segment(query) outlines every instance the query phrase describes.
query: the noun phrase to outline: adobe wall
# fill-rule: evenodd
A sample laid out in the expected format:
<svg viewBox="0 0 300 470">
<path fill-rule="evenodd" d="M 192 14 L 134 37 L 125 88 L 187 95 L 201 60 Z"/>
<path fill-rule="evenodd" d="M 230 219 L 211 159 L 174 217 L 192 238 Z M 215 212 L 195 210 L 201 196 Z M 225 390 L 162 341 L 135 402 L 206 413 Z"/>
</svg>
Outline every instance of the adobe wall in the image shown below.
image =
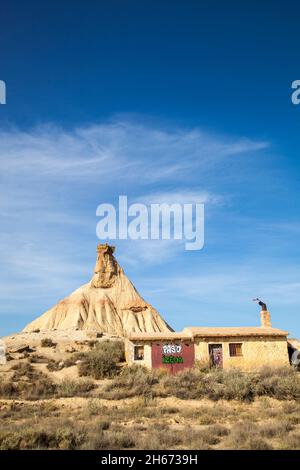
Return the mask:
<svg viewBox="0 0 300 470">
<path fill-rule="evenodd" d="M 239 367 L 245 370 L 257 368 L 264 366 L 285 366 L 289 365 L 289 361 L 287 347 L 287 341 L 285 337 L 237 337 L 229 337 L 223 338 L 217 337 L 208 339 L 200 338 L 195 338 L 195 359 L 205 363 L 209 361 L 209 344 L 222 344 L 223 354 L 223 368 Z M 230 357 L 229 350 L 229 343 L 242 343 L 242 356 Z"/>
<path fill-rule="evenodd" d="M 249 370 L 265 366 L 272 366 L 276 367 L 283 366 L 288 366 L 289 362 L 287 346 L 287 341 L 285 337 L 221 337 L 214 338 L 195 338 L 195 359 L 204 363 L 209 363 L 209 344 L 222 344 L 223 354 L 223 366 L 225 369 L 230 368 L 240 368 L 244 370 Z M 151 368 L 151 346 L 153 341 L 136 341 L 132 342 L 127 340 L 125 344 L 125 350 L 126 360 L 129 365 L 134 363 Z M 242 343 L 242 348 L 243 356 L 230 357 L 229 350 L 229 343 Z M 134 361 L 134 345 L 144 345 L 144 360 Z"/>
<path fill-rule="evenodd" d="M 151 348 L 152 342 L 148 341 L 137 341 L 131 342 L 133 341 L 126 340 L 125 343 L 125 355 L 126 361 L 129 365 L 134 364 L 138 364 L 150 368 L 152 367 L 151 360 Z M 136 345 L 143 345 L 144 347 L 144 360 L 140 360 L 136 361 L 134 359 L 134 346 Z"/>
</svg>

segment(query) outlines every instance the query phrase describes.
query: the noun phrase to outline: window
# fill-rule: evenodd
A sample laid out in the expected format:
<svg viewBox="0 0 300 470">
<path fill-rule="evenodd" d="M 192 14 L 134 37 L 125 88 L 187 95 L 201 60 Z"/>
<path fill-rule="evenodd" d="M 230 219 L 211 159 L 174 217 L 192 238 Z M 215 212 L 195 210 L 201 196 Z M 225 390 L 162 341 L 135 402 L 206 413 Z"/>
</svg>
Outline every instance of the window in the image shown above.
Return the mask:
<svg viewBox="0 0 300 470">
<path fill-rule="evenodd" d="M 135 346 L 134 347 L 134 360 L 136 361 L 140 360 L 144 360 L 144 346 L 137 345 Z"/>
<path fill-rule="evenodd" d="M 229 351 L 230 357 L 232 357 L 243 356 L 242 347 L 242 343 L 230 343 L 229 346 Z"/>
</svg>

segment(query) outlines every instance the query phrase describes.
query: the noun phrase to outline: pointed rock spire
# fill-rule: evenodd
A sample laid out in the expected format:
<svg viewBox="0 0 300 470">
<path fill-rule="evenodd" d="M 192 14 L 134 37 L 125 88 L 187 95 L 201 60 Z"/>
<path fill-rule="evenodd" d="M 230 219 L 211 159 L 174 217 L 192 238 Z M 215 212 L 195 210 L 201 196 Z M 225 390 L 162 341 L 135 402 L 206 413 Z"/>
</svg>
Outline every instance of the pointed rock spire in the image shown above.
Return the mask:
<svg viewBox="0 0 300 470">
<path fill-rule="evenodd" d="M 97 253 L 98 253 L 95 267 L 94 271 L 94 275 L 91 282 L 92 286 L 96 288 L 107 288 L 112 287 L 116 280 L 118 272 L 118 264 L 113 255 L 114 249 L 116 248 L 107 244 L 99 244 L 97 248 Z"/>
<path fill-rule="evenodd" d="M 141 297 L 120 266 L 113 255 L 115 248 L 107 244 L 100 244 L 97 248 L 97 258 L 93 276 L 90 282 L 80 287 L 41 316 L 26 326 L 23 331 L 44 330 L 64 330 L 71 329 L 94 330 L 100 332 L 122 336 L 135 332 L 159 332 L 172 330 L 155 309 Z"/>
</svg>

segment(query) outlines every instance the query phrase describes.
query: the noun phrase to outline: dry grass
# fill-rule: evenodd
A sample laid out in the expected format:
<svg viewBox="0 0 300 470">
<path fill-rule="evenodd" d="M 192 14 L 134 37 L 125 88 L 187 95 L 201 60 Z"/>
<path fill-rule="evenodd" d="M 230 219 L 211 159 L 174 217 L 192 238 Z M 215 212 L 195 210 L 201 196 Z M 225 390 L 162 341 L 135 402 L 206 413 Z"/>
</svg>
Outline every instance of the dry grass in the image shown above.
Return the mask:
<svg viewBox="0 0 300 470">
<path fill-rule="evenodd" d="M 277 400 L 269 401 L 278 412 L 275 419 L 261 413 L 263 402 L 239 403 L 237 413 L 232 413 L 230 423 L 222 417 L 235 405 L 224 402 L 216 403 L 208 400 L 197 402 L 197 406 L 185 405 L 186 401 L 179 401 L 176 407 L 169 405 L 170 399 L 155 399 L 145 406 L 143 399 L 133 399 L 119 405 L 114 401 L 109 407 L 99 398 L 84 398 L 85 402 L 80 408 L 72 409 L 72 400 L 61 407 L 61 403 L 46 402 L 21 405 L 15 404 L 0 411 L 0 417 L 3 424 L 0 436 L 0 449 L 18 449 L 41 448 L 58 449 L 62 448 L 103 449 L 253 449 L 261 450 L 283 448 L 300 449 L 300 428 L 287 421 L 284 409 L 288 408 L 288 417 L 299 413 L 299 408 L 292 402 L 283 404 Z M 210 415 L 215 419 L 215 424 L 199 423 L 199 418 Z M 247 418 L 242 418 L 243 412 Z"/>
<path fill-rule="evenodd" d="M 57 373 L 51 371 L 38 361 L 23 360 L 12 367 L 6 380 L 0 382 L 0 417 L 2 425 L 0 435 L 0 449 L 189 449 L 300 449 L 300 419 L 299 374 L 292 369 L 263 369 L 251 374 L 234 371 L 206 370 L 205 365 L 198 365 L 193 369 L 171 377 L 163 371 L 153 371 L 137 366 L 118 369 L 117 361 L 122 353 L 122 347 L 115 345 L 110 350 L 105 343 L 102 349 L 97 346 L 87 353 L 80 353 L 80 357 L 92 376 L 110 377 L 112 373 L 108 361 L 99 368 L 99 358 L 113 357 L 113 371 L 118 375 L 104 382 L 81 378 L 65 379 L 59 382 Z M 69 361 L 78 360 L 77 352 Z"/>
<path fill-rule="evenodd" d="M 94 389 L 94 383 L 90 380 L 75 380 L 65 379 L 57 385 L 56 390 L 56 395 L 60 397 L 86 396 L 90 391 Z"/>
<path fill-rule="evenodd" d="M 28 359 L 30 363 L 35 364 L 47 364 L 49 361 L 50 360 L 46 357 L 42 355 L 36 354 L 31 354 Z"/>
<path fill-rule="evenodd" d="M 0 432 L 0 450 L 34 449 L 75 449 L 80 447 L 86 436 L 86 432 L 78 427 L 74 427 L 70 422 L 66 421 L 62 423 L 58 422 L 54 425 L 51 421 L 46 427 L 44 422 L 43 425 L 36 425 L 33 427 L 29 427 L 25 425 L 19 426 L 15 428 L 11 426 L 6 430 L 2 429 Z"/>
</svg>

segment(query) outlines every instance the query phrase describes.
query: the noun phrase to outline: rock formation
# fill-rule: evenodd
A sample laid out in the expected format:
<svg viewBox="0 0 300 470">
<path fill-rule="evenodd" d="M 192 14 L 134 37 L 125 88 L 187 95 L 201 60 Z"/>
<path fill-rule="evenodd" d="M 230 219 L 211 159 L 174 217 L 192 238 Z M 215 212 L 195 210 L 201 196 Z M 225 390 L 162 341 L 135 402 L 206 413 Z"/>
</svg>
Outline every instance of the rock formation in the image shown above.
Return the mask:
<svg viewBox="0 0 300 470">
<path fill-rule="evenodd" d="M 101 243 L 97 248 L 97 259 L 92 280 L 88 283 L 80 287 L 41 316 L 26 326 L 23 331 L 29 332 L 36 330 L 65 330 L 70 329 L 91 330 L 121 336 L 136 332 L 152 332 L 173 331 L 156 310 L 141 297 L 127 277 L 113 255 L 114 247 Z"/>
</svg>

